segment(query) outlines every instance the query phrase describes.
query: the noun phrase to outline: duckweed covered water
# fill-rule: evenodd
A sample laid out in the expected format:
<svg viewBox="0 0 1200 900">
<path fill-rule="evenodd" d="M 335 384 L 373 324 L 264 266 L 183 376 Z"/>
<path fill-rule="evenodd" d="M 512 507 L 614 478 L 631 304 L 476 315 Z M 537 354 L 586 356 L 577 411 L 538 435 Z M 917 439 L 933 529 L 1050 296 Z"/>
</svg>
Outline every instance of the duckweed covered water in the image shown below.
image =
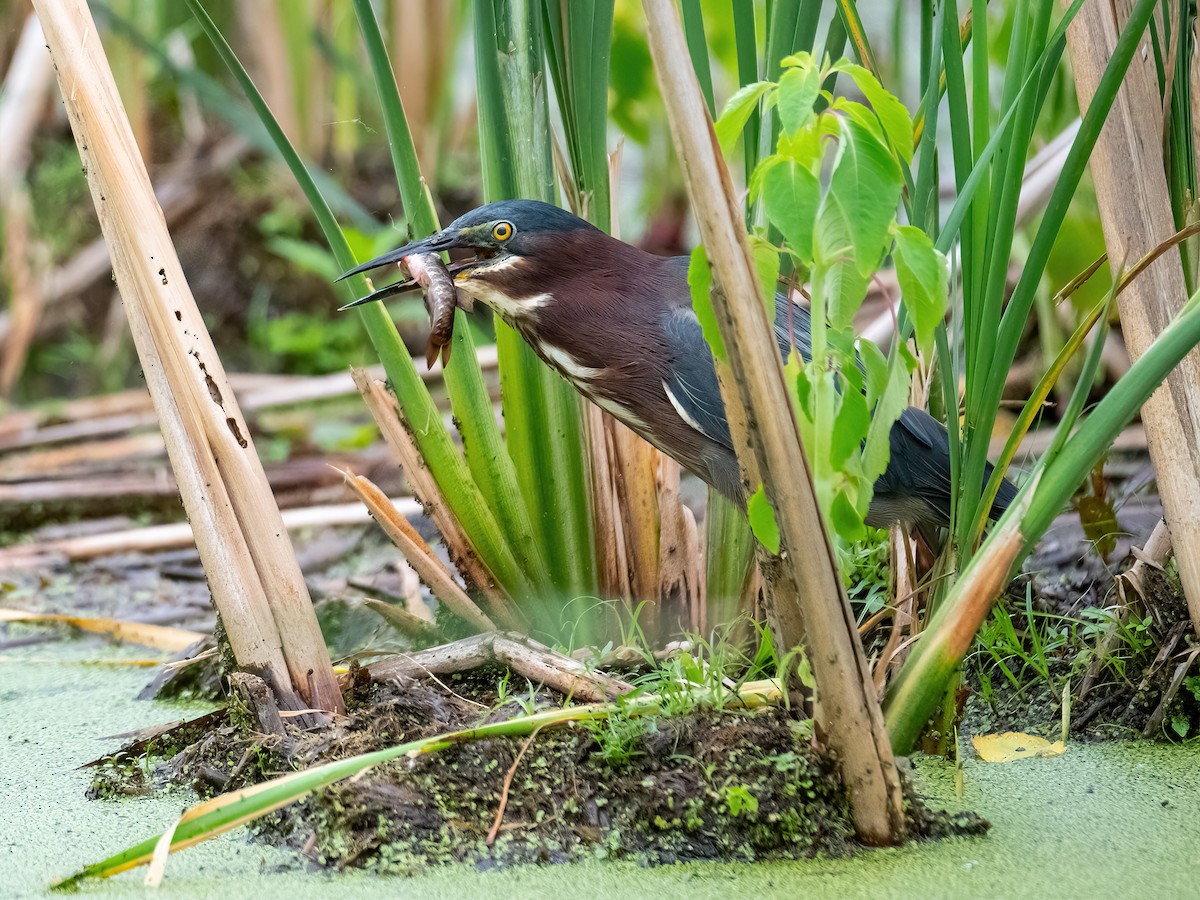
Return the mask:
<svg viewBox="0 0 1200 900">
<path fill-rule="evenodd" d="M 744 897 L 1056 897 L 1195 896 L 1198 892 L 1192 868 L 1200 837 L 1200 747 L 1131 743 L 1072 744 L 1064 757 L 1002 765 L 967 762 L 964 798 L 954 798 L 953 769 L 935 760 L 916 760 L 915 779 L 929 797 L 951 809 L 973 809 L 993 822 L 987 838 L 959 838 L 893 850 L 866 852 L 848 859 L 762 864 L 691 864 L 647 869 L 620 863 L 515 868 L 483 874 L 453 866 L 406 880 L 311 871 L 294 853 L 247 841 L 244 829 L 172 857 L 160 896 L 305 900 L 307 896 L 452 898 L 617 897 L 625 898 L 686 896 L 690 899 Z M 6 654 L 0 661 L 0 897 L 44 896 L 49 881 L 161 830 L 192 800 L 187 794 L 128 801 L 89 802 L 83 797 L 90 776 L 76 767 L 117 745 L 97 738 L 196 714 L 198 708 L 139 702 L 131 699 L 146 680 L 145 670 L 80 665 L 80 661 L 119 654 L 88 643 L 53 650 L 38 648 Z M 84 896 L 145 897 L 139 872 L 83 887 Z"/>
</svg>

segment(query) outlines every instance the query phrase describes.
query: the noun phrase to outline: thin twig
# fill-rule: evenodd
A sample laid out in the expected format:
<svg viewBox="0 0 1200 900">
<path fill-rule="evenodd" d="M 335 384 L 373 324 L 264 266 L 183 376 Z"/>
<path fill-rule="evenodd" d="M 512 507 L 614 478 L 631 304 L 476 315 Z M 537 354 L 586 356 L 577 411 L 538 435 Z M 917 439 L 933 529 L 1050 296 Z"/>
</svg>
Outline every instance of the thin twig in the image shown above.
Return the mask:
<svg viewBox="0 0 1200 900">
<path fill-rule="evenodd" d="M 499 831 L 506 807 L 512 780 L 523 757 L 537 735 L 541 731 L 541 725 L 532 731 L 523 743 L 512 765 L 507 772 L 503 784 L 498 807 L 493 823 L 485 839 L 485 844 L 490 847 L 494 842 Z"/>
</svg>

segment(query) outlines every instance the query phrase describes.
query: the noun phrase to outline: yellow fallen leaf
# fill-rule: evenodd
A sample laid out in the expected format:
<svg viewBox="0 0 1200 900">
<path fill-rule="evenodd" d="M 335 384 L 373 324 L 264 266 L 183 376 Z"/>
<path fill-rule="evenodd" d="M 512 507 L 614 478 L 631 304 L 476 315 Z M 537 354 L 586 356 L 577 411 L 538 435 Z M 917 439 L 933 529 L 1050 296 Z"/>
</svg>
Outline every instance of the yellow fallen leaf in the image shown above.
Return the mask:
<svg viewBox="0 0 1200 900">
<path fill-rule="evenodd" d="M 1056 757 L 1063 754 L 1067 748 L 1061 740 L 1052 743 L 1041 737 L 1017 732 L 1004 732 L 1006 733 L 977 736 L 972 738 L 972 743 L 981 759 L 988 762 L 1009 762 L 1020 759 Z"/>
</svg>

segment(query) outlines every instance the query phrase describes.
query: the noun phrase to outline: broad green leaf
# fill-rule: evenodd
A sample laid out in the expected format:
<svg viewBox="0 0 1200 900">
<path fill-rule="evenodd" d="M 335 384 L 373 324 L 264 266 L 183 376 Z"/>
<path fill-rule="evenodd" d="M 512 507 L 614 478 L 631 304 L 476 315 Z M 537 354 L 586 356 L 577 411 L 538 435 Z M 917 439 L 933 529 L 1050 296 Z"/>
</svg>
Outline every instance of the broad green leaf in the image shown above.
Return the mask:
<svg viewBox="0 0 1200 900">
<path fill-rule="evenodd" d="M 790 134 L 781 132 L 777 145 L 777 155 L 791 159 L 815 174 L 819 172 L 824 157 L 825 137 L 837 134 L 837 119 L 827 113 L 823 113 L 798 130 Z"/>
<path fill-rule="evenodd" d="M 780 268 L 779 250 L 762 236 L 751 234 L 749 237 L 756 273 L 763 297 L 763 301 L 768 314 L 769 321 L 773 322 L 775 315 L 775 300 L 778 287 L 778 279 Z"/>
<path fill-rule="evenodd" d="M 775 86 L 775 82 L 759 81 L 745 86 L 732 95 L 726 103 L 714 127 L 723 152 L 727 154 L 731 152 L 751 115 L 766 92 Z"/>
<path fill-rule="evenodd" d="M 811 267 L 813 263 L 813 230 L 820 202 L 820 186 L 816 177 L 808 170 L 790 159 L 779 159 L 767 168 L 763 176 L 761 186 L 766 217 L 779 230 L 787 244 L 804 266 Z"/>
<path fill-rule="evenodd" d="M 780 536 L 773 508 L 765 493 L 764 487 L 761 483 L 758 488 L 750 498 L 747 507 L 747 515 L 754 534 L 761 544 L 774 555 L 779 553 L 780 547 Z"/>
<path fill-rule="evenodd" d="M 888 379 L 888 365 L 886 357 L 875 343 L 864 338 L 857 341 L 856 346 L 860 358 L 866 371 L 866 389 L 868 404 L 873 404 L 883 393 L 886 387 Z"/>
<path fill-rule="evenodd" d="M 904 304 L 912 316 L 919 349 L 927 354 L 932 347 L 937 326 L 945 316 L 948 299 L 949 263 L 946 257 L 936 250 L 930 238 L 920 229 L 910 225 L 896 227 L 894 233 L 896 243 L 893 255 Z"/>
<path fill-rule="evenodd" d="M 862 374 L 858 369 L 855 357 L 855 336 L 849 328 L 841 330 L 830 330 L 827 334 L 828 345 L 837 358 L 839 376 L 847 384 L 858 390 L 862 390 Z"/>
<path fill-rule="evenodd" d="M 863 394 L 857 390 L 847 389 L 841 395 L 841 403 L 834 421 L 832 439 L 830 447 L 831 463 L 835 469 L 842 469 L 853 454 L 857 453 L 867 434 L 870 423 L 870 417 L 866 400 Z"/>
<path fill-rule="evenodd" d="M 873 410 L 862 454 L 863 475 L 872 482 L 883 473 L 887 466 L 890 450 L 890 435 L 893 424 L 908 404 L 909 390 L 909 370 L 905 363 L 903 354 L 898 353 L 892 360 L 885 385 Z"/>
<path fill-rule="evenodd" d="M 815 64 L 815 58 L 812 53 L 802 50 L 797 52 L 783 57 L 780 61 L 780 66 L 785 69 L 800 66 L 810 66 Z"/>
<path fill-rule="evenodd" d="M 837 97 L 830 106 L 830 114 L 835 114 L 840 120 L 849 119 L 855 122 L 876 138 L 883 145 L 891 151 L 886 135 L 878 118 L 868 107 L 861 103 L 850 100 L 844 97 Z"/>
<path fill-rule="evenodd" d="M 841 120 L 839 146 L 822 215 L 823 220 L 840 219 L 849 237 L 855 264 L 860 274 L 868 276 L 877 269 L 884 253 L 889 228 L 894 218 L 903 182 L 897 162 L 880 140 L 859 122 L 848 117 Z"/>
<path fill-rule="evenodd" d="M 853 311 L 865 296 L 868 280 L 860 276 L 853 260 L 853 244 L 849 226 L 841 212 L 831 207 L 827 196 L 819 212 L 814 235 L 814 264 L 811 277 L 811 308 L 813 317 L 822 316 L 826 322 L 830 322 L 830 307 L 837 311 L 850 307 L 849 317 L 843 322 L 840 315 L 831 323 L 835 329 L 852 322 Z M 863 294 L 855 296 L 855 286 L 861 284 Z"/>
<path fill-rule="evenodd" d="M 839 490 L 834 497 L 829 512 L 830 523 L 835 531 L 844 539 L 851 542 L 861 540 L 866 534 L 865 524 L 854 500 L 845 490 Z"/>
<path fill-rule="evenodd" d="M 889 141 L 905 162 L 911 162 L 913 154 L 913 123 L 903 104 L 892 94 L 885 89 L 868 69 L 856 64 L 845 62 L 836 65 L 837 69 L 853 78 L 862 93 L 866 98 L 880 121 Z"/>
<path fill-rule="evenodd" d="M 793 134 L 806 125 L 814 113 L 813 107 L 821 89 L 820 71 L 809 60 L 809 64 L 790 68 L 784 72 L 779 83 L 778 102 L 779 117 L 785 134 Z"/>
<path fill-rule="evenodd" d="M 727 353 L 712 306 L 710 293 L 712 285 L 711 270 L 703 246 L 697 246 L 692 252 L 688 272 L 688 278 L 693 308 L 699 320 L 704 336 L 716 358 L 720 360 L 727 360 Z"/>
<path fill-rule="evenodd" d="M 811 691 L 815 691 L 816 685 L 816 679 L 812 672 L 810 663 L 806 655 L 802 653 L 797 664 L 796 675 L 800 682 Z M 772 634 L 768 628 L 764 633 L 768 637 Z"/>
</svg>

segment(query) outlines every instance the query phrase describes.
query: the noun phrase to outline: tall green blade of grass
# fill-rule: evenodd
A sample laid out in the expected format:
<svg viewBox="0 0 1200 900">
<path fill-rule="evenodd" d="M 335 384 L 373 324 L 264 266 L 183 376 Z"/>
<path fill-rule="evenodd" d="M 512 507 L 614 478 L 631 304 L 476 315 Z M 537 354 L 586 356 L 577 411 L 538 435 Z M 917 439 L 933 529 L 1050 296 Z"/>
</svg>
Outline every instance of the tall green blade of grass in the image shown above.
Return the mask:
<svg viewBox="0 0 1200 900">
<path fill-rule="evenodd" d="M 881 78 L 878 64 L 868 38 L 864 24 L 858 11 L 856 0 L 837 0 L 837 6 L 839 17 L 855 50 L 855 54 L 860 64 L 872 72 L 877 79 Z M 926 61 L 924 55 L 921 60 Z"/>
<path fill-rule="evenodd" d="M 479 555 L 498 582 L 510 595 L 519 598 L 533 596 L 534 590 L 516 560 L 505 537 L 446 429 L 442 427 L 439 413 L 382 303 L 362 306 L 359 312 L 395 392 L 411 422 L 430 423 L 430 427 L 414 428 L 414 437 L 430 470 Z M 237 58 L 199 0 L 188 0 L 189 8 L 245 92 L 307 198 L 331 250 L 341 267 L 348 270 L 356 263 L 340 227 L 310 175 Z M 365 281 L 360 277 L 346 281 L 347 300 L 365 293 Z"/>
<path fill-rule="evenodd" d="M 764 65 L 764 79 L 777 82 L 782 73 L 782 60 L 787 56 L 800 50 L 813 51 L 815 44 L 824 0 L 768 0 L 766 12 L 766 41 Z M 778 124 L 774 115 L 760 118 L 763 124 L 757 157 L 762 158 L 773 152 L 778 138 Z"/>
<path fill-rule="evenodd" d="M 1197 213 L 1197 174 L 1192 103 L 1193 86 L 1191 75 L 1193 55 L 1196 51 L 1195 31 L 1196 11 L 1192 3 L 1179 3 L 1177 10 L 1178 20 L 1173 22 L 1174 32 L 1168 36 L 1173 48 L 1174 67 L 1169 77 L 1170 93 L 1166 126 L 1166 149 L 1167 179 L 1176 229 L 1182 229 Z M 1185 278 L 1189 290 L 1195 290 L 1197 279 L 1197 239 L 1189 239 L 1180 249 Z M 1163 80 L 1159 81 L 1164 91 Z"/>
<path fill-rule="evenodd" d="M 1200 294 L 1195 294 L 1145 353 L 1103 398 L 1080 427 L 1026 485 L 976 554 L 963 570 L 889 690 L 884 707 L 894 751 L 907 753 L 943 696 L 945 683 L 956 671 L 997 595 L 1075 490 L 1107 450 L 1112 441 L 1178 362 L 1200 342 Z M 1073 402 L 1077 414 L 1090 380 L 1081 377 Z M 1090 361 L 1093 372 L 1098 356 Z"/>
<path fill-rule="evenodd" d="M 1154 0 L 1138 0 L 1110 58 L 1066 160 L 1028 254 L 1020 278 L 1006 305 L 1001 305 L 1006 287 L 1003 273 L 995 272 L 989 277 L 975 347 L 967 344 L 968 386 L 965 401 L 970 430 L 967 437 L 963 477 L 959 483 L 972 487 L 964 495 L 957 527 L 961 546 L 965 547 L 977 517 L 986 516 L 973 486 L 982 484 L 989 442 L 1004 386 L 1004 374 L 1011 365 L 1051 251 L 1092 150 L 1155 6 Z M 1019 193 L 1022 171 L 1010 169 L 1000 202 L 1007 208 L 1011 195 Z M 991 252 L 1011 253 L 1012 230 L 993 236 Z M 1012 226 L 1006 210 L 993 227 Z M 1024 150 L 1028 145 L 1028 138 L 1015 146 Z M 1040 109 L 1040 102 L 1032 105 L 1033 113 Z M 1042 86 L 1048 86 L 1050 80 L 1043 76 Z"/>
<path fill-rule="evenodd" d="M 759 72 L 757 38 L 754 3 L 750 2 L 734 2 L 733 12 L 739 83 L 743 87 L 759 80 Z M 747 120 L 743 135 L 743 144 L 745 163 L 744 180 L 748 181 L 757 164 L 759 157 L 758 137 L 761 129 L 761 116 L 757 108 Z"/>
<path fill-rule="evenodd" d="M 464 453 L 472 474 L 530 582 L 545 591 L 552 584 L 538 544 L 535 540 L 527 508 L 521 496 L 515 470 L 494 415 L 491 399 L 476 359 L 476 348 L 463 312 L 456 311 L 452 353 L 443 375 L 463 441 Z M 433 203 L 422 179 L 420 165 L 381 30 L 370 0 L 354 0 L 354 6 L 378 91 L 400 193 L 413 236 L 419 238 L 438 231 L 439 225 Z"/>
<path fill-rule="evenodd" d="M 497 320 L 496 329 L 508 447 L 543 555 L 560 596 L 546 599 L 554 602 L 596 593 L 595 541 L 580 399 L 565 382 L 545 367 L 515 331 Z M 555 197 L 543 60 L 543 14 L 541 3 L 530 0 L 479 0 L 475 5 L 475 54 L 485 199 L 524 198 L 553 201 Z"/>
<path fill-rule="evenodd" d="M 681 14 L 688 49 L 701 90 L 709 110 L 709 115 L 715 119 L 717 113 L 715 103 L 711 70 L 708 49 L 700 0 L 680 0 Z"/>
<path fill-rule="evenodd" d="M 782 73 L 782 60 L 787 56 L 800 50 L 812 51 L 815 45 L 824 0 L 771 0 L 767 6 L 767 25 L 765 63 L 765 76 L 768 80 L 777 81 Z"/>
<path fill-rule="evenodd" d="M 567 150 L 576 187 L 582 201 L 582 215 L 608 233 L 611 220 L 611 199 L 607 145 L 609 61 L 613 26 L 614 0 L 545 0 L 547 31 L 546 50 L 564 127 Z"/>
</svg>

